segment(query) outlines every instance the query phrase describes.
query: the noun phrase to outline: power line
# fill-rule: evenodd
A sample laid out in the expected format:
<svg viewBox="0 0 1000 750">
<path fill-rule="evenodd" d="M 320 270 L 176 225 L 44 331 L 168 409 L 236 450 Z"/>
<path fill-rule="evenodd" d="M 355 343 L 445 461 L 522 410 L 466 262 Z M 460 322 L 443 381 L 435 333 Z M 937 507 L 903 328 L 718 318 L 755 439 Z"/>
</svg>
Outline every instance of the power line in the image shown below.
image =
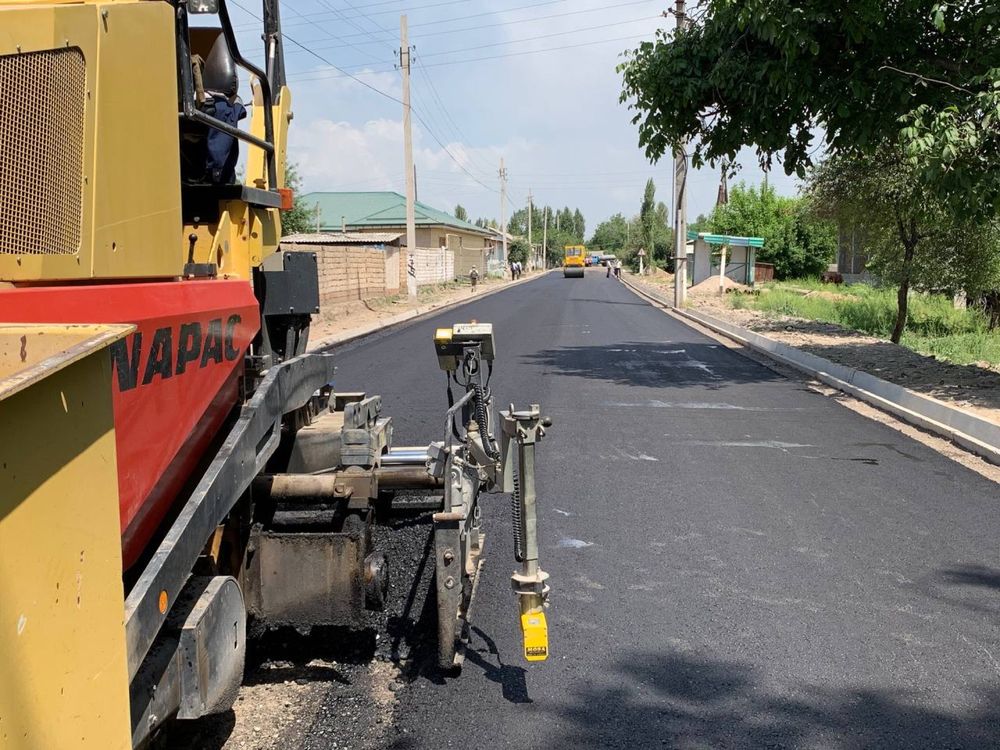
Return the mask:
<svg viewBox="0 0 1000 750">
<path fill-rule="evenodd" d="M 595 30 L 599 30 L 644 21 L 661 19 L 661 15 L 654 15 L 630 20 L 613 22 L 599 25 L 552 33 L 531 37 L 527 37 L 489 44 L 484 44 L 471 47 L 452 49 L 424 54 L 425 58 L 461 52 L 472 51 L 480 49 L 533 41 Z"/>
<path fill-rule="evenodd" d="M 445 29 L 423 33 L 414 39 L 418 40 L 430 36 L 478 31 L 483 29 L 527 23 L 566 17 L 596 12 L 604 10 L 615 10 L 625 7 L 651 3 L 655 0 L 630 0 L 625 2 L 541 16 L 499 22 L 455 29 Z M 496 11 L 414 24 L 413 27 L 424 26 L 439 26 L 445 23 L 452 23 L 458 21 L 496 15 Z M 511 9 L 505 12 L 536 8 L 541 6 L 565 2 L 567 0 L 551 0 Z M 345 35 L 346 38 L 358 35 Z"/>
<path fill-rule="evenodd" d="M 471 2 L 471 0 L 446 0 L 446 1 L 432 3 L 393 10 L 378 11 L 374 13 L 366 14 L 362 13 L 358 9 L 358 14 L 353 16 L 342 16 L 345 20 L 349 18 L 369 17 L 376 15 L 394 15 L 426 9 Z M 320 16 L 330 16 L 330 11 L 321 11 L 314 13 L 296 13 L 300 17 L 308 20 Z M 370 3 L 367 7 L 375 7 L 398 2 L 402 0 L 385 0 L 384 2 Z M 257 28 L 250 24 L 234 27 L 238 32 Z M 304 23 L 294 23 L 295 27 Z"/>
<path fill-rule="evenodd" d="M 564 3 L 569 0 L 543 0 L 545 1 L 532 4 L 519 6 L 512 8 L 499 8 L 491 11 L 435 21 L 423 22 L 413 25 L 420 26 L 435 25 L 441 23 L 448 23 L 493 15 L 500 13 L 514 12 L 527 9 L 532 9 L 537 7 Z M 311 15 L 329 15 L 325 13 Z M 438 3 L 444 5 L 449 3 Z M 425 7 L 434 7 L 432 6 L 422 6 Z"/>
<path fill-rule="evenodd" d="M 395 36 L 388 30 L 380 26 L 370 18 L 360 13 L 358 17 L 364 18 L 375 25 L 381 32 L 388 34 L 392 41 L 380 40 L 371 32 L 354 23 L 351 18 L 347 18 L 340 9 L 334 9 L 328 0 L 318 0 L 325 6 L 335 10 L 339 16 L 348 22 L 352 27 L 357 29 L 377 43 L 384 44 L 390 44 L 390 50 L 395 43 Z M 350 0 L 344 0 L 350 8 L 357 12 L 359 10 L 348 1 Z"/>
<path fill-rule="evenodd" d="M 402 100 L 368 83 L 340 68 L 323 56 L 307 47 L 283 32 L 282 37 L 298 47 L 307 51 L 322 62 L 338 71 L 370 90 L 391 101 L 404 105 Z M 489 190 L 494 190 L 483 183 L 464 167 L 427 124 L 418 112 L 411 107 L 412 114 L 424 127 L 431 136 L 460 169 L 485 188 Z M 237 0 L 230 0 L 235 5 L 256 19 L 262 20 Z"/>
<path fill-rule="evenodd" d="M 343 0 L 351 9 L 356 11 L 359 15 L 363 17 L 367 20 L 377 29 L 387 34 L 391 34 L 390 30 L 383 26 L 374 19 L 366 15 L 349 0 Z M 442 112 L 446 115 L 448 119 L 457 130 L 457 126 L 448 111 L 448 108 L 444 104 L 434 85 L 433 81 L 430 80 L 430 76 L 428 74 L 427 81 L 431 87 L 433 95 L 436 97 L 438 102 L 441 106 Z M 438 113 L 432 105 L 430 108 L 426 110 L 428 117 L 431 117 L 433 115 L 438 115 Z M 458 141 L 467 141 L 470 139 L 466 138 L 459 130 L 458 134 L 459 136 Z M 448 149 L 440 140 L 435 137 L 441 145 L 441 147 L 448 151 Z M 333 7 L 329 5 L 328 0 L 321 0 L 322 3 L 328 7 Z M 434 130 L 430 126 L 425 123 L 425 127 L 430 131 Z M 412 106 L 409 109 L 410 112 L 415 114 L 415 111 Z M 442 130 L 447 131 L 447 126 L 442 126 Z M 418 57 L 417 59 L 417 64 L 422 66 Z M 477 165 L 475 169 L 482 169 L 482 167 Z M 441 124 L 441 120 L 437 119 L 437 124 Z M 373 35 L 371 39 L 376 39 Z M 453 155 L 452 157 L 453 161 L 455 158 Z M 448 156 L 451 156 L 450 151 Z M 431 134 L 433 135 L 433 131 Z M 490 170 L 486 170 L 487 172 Z M 470 159 L 471 162 L 471 156 Z"/>
<path fill-rule="evenodd" d="M 430 89 L 433 96 L 437 101 L 441 108 L 442 113 L 451 125 L 460 142 L 468 143 L 471 150 L 471 141 L 453 117 L 444 102 L 429 72 L 422 63 L 420 56 L 416 56 L 416 61 L 418 66 L 425 76 L 420 81 L 425 81 Z M 485 174 L 491 174 L 493 170 L 493 166 L 487 163 L 485 157 L 481 157 L 483 161 L 475 166 Z M 470 162 L 474 160 L 470 154 Z M 473 150 L 472 154 L 476 154 Z"/>
<path fill-rule="evenodd" d="M 423 57 L 433 57 L 455 53 L 470 51 L 475 51 L 480 49 L 503 46 L 580 33 L 653 20 L 660 20 L 663 16 L 657 15 L 612 22 L 574 29 L 567 30 L 534 36 L 510 39 L 504 41 L 477 45 L 470 47 L 458 48 L 438 51 L 424 54 Z"/>
<path fill-rule="evenodd" d="M 464 64 L 475 62 L 492 60 L 571 49 L 615 42 L 640 40 L 648 38 L 649 34 L 633 35 L 603 39 L 581 43 L 534 50 L 530 50 L 454 60 L 429 63 L 424 67 L 435 67 Z M 329 74 L 324 74 L 321 70 L 313 73 L 294 74 L 294 79 L 299 81 L 320 80 L 327 78 L 335 78 L 340 76 Z M 368 74 L 389 72 L 387 70 L 372 70 L 362 71 Z M 346 75 L 351 75 L 341 70 L 340 72 Z M 293 75 L 288 77 L 293 80 Z"/>
<path fill-rule="evenodd" d="M 359 51 L 366 55 L 369 53 L 360 46 L 335 34 L 324 28 L 317 27 L 317 29 L 323 33 L 327 37 Z M 289 5 L 288 9 L 298 17 L 304 17 L 301 13 Z M 383 60 L 372 60 L 370 62 L 383 63 Z M 334 45 L 329 48 L 334 48 Z"/>
</svg>

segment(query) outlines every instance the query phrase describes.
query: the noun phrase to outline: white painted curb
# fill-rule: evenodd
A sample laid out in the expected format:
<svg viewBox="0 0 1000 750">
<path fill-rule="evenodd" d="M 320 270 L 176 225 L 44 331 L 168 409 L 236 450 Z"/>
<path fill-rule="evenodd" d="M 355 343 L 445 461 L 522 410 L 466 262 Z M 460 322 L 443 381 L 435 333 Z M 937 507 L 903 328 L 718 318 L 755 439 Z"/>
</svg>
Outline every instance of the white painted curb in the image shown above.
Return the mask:
<svg viewBox="0 0 1000 750">
<path fill-rule="evenodd" d="M 861 370 L 838 364 L 746 329 L 702 313 L 673 307 L 672 302 L 651 291 L 639 288 L 623 278 L 628 287 L 639 295 L 670 308 L 673 314 L 689 319 L 782 363 L 793 367 L 837 389 L 891 413 L 907 422 L 942 436 L 996 465 L 1000 465 L 1000 425 L 970 412 L 881 379 Z"/>
</svg>

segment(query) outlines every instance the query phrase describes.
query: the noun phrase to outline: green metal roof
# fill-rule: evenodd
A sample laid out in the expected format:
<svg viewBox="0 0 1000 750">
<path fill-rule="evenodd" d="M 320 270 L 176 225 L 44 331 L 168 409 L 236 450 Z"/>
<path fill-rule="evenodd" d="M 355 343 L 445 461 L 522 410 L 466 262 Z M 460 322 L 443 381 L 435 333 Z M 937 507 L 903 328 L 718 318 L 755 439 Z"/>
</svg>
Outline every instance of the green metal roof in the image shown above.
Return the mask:
<svg viewBox="0 0 1000 750">
<path fill-rule="evenodd" d="M 404 227 L 406 223 L 406 204 L 404 196 L 395 192 L 382 191 L 378 192 L 311 192 L 302 196 L 303 203 L 311 208 L 319 204 L 320 230 L 340 230 L 343 222 L 350 229 L 385 227 Z M 417 201 L 414 205 L 415 221 L 416 226 L 443 226 L 487 236 L 491 234 L 488 230 Z"/>
<path fill-rule="evenodd" d="M 692 230 L 688 230 L 687 235 L 687 240 L 695 240 L 700 238 L 709 245 L 727 245 L 733 247 L 750 247 L 763 248 L 765 239 L 756 237 L 746 237 L 721 235 L 706 233 L 698 233 Z"/>
</svg>

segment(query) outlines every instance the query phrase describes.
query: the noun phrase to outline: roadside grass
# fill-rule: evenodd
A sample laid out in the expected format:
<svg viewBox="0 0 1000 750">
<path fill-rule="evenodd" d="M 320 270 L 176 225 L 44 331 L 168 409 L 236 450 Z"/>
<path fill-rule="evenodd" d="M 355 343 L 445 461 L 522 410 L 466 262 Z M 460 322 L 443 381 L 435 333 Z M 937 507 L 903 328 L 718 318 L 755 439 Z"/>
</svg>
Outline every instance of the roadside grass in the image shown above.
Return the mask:
<svg viewBox="0 0 1000 750">
<path fill-rule="evenodd" d="M 997 333 L 982 332 L 978 333 L 967 333 L 938 337 L 914 336 L 904 333 L 902 344 L 907 347 L 923 354 L 929 354 L 956 364 L 968 364 L 986 362 L 994 366 L 1000 365 L 1000 337 Z"/>
<path fill-rule="evenodd" d="M 862 284 L 834 287 L 809 280 L 796 280 L 766 285 L 766 292 L 757 297 L 732 296 L 730 303 L 733 307 L 757 310 L 769 316 L 788 316 L 838 325 L 881 338 L 888 338 L 894 325 L 896 309 L 896 295 L 894 289 L 881 289 Z M 950 299 L 942 295 L 915 293 L 910 296 L 907 327 L 901 344 L 911 349 L 959 364 L 983 362 L 1000 365 L 1000 331 L 989 332 L 987 318 L 979 310 L 956 310 Z M 791 289 L 801 289 L 829 292 L 829 295 L 804 295 Z"/>
<path fill-rule="evenodd" d="M 856 294 L 859 288 L 866 286 L 862 284 L 848 285 L 836 285 L 822 282 L 817 278 L 802 278 L 783 281 L 764 282 L 763 288 L 770 290 L 776 290 L 810 292 L 823 292 L 839 294 Z"/>
</svg>

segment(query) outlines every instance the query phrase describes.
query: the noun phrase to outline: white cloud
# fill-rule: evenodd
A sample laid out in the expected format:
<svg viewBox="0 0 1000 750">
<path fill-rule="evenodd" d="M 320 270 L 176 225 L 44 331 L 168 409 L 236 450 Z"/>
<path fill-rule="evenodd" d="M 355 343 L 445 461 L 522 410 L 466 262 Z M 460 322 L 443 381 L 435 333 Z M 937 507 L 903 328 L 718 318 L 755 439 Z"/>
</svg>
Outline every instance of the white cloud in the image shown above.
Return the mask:
<svg viewBox="0 0 1000 750">
<path fill-rule="evenodd" d="M 622 81 L 615 69 L 621 51 L 639 42 L 603 40 L 649 33 L 667 21 L 651 19 L 663 8 L 654 1 L 539 21 L 542 16 L 581 10 L 579 3 L 556 3 L 513 12 L 500 10 L 482 18 L 482 28 L 459 33 L 438 32 L 475 25 L 474 20 L 452 23 L 441 10 L 413 11 L 410 36 L 423 60 L 413 70 L 414 105 L 423 123 L 414 119 L 414 147 L 420 200 L 449 211 L 460 201 L 472 216 L 499 217 L 499 196 L 476 181 L 495 189 L 500 156 L 504 157 L 510 176 L 509 194 L 514 207 L 522 206 L 530 188 L 539 204 L 580 206 L 591 229 L 612 213 L 636 214 L 647 177 L 656 179 L 658 199 L 670 203 L 672 166 L 669 157 L 653 167 L 642 153 L 629 111 L 617 102 Z M 305 54 L 290 57 L 295 118 L 290 134 L 290 158 L 298 164 L 307 190 L 404 190 L 401 105 L 345 77 L 317 68 Z M 393 63 L 390 45 L 375 43 L 348 28 L 335 31 L 365 48 L 323 50 L 324 57 L 346 67 L 362 53 Z M 691 175 L 689 215 L 708 211 L 714 203 L 718 181 L 717 169 Z M 365 82 L 397 98 L 402 98 L 398 71 L 359 74 Z M 585 46 L 476 62 L 471 58 L 581 44 Z M 759 183 L 762 175 L 750 154 L 738 179 Z M 776 170 L 770 179 L 780 192 L 794 193 L 794 182 Z M 463 6 L 461 15 L 494 11 L 492 4 L 477 0 Z M 443 55 L 433 53 L 484 45 L 482 50 Z M 528 41 L 517 40 L 572 30 L 572 34 Z M 376 16 L 384 27 L 395 29 L 393 16 Z M 303 1 L 301 13 L 324 11 Z M 446 146 L 447 152 L 427 130 L 428 125 Z M 577 30 L 607 24 L 606 30 Z M 364 27 L 382 37 L 371 23 Z M 296 35 L 305 40 L 304 24 Z M 647 19 L 620 25 L 624 19 Z M 332 28 L 337 22 L 332 18 L 324 22 Z"/>
<path fill-rule="evenodd" d="M 405 186 L 403 167 L 403 127 L 401 119 L 379 118 L 355 125 L 350 122 L 318 119 L 307 122 L 297 122 L 290 132 L 289 145 L 290 160 L 297 164 L 306 190 L 392 190 L 403 193 Z M 441 210 L 451 210 L 457 202 L 465 205 L 473 216 L 498 216 L 497 176 L 483 174 L 486 165 L 498 162 L 502 154 L 528 162 L 538 147 L 524 138 L 516 138 L 505 144 L 475 148 L 457 141 L 445 142 L 443 148 L 419 126 L 414 126 L 414 159 L 417 169 L 419 199 Z"/>
</svg>

